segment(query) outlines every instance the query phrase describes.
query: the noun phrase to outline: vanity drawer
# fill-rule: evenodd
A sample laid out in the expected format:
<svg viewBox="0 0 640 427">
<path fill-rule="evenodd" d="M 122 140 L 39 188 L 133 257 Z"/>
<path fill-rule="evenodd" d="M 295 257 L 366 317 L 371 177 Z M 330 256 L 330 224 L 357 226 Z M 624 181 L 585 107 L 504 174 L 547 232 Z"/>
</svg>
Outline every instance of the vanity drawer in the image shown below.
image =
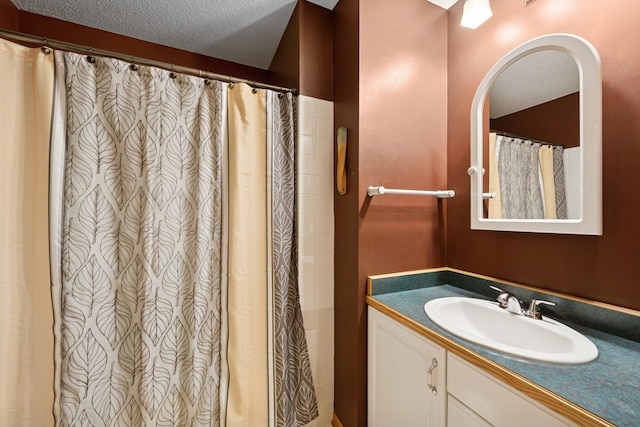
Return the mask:
<svg viewBox="0 0 640 427">
<path fill-rule="evenodd" d="M 497 427 L 524 426 L 538 427 L 575 426 L 573 423 L 531 399 L 520 392 L 449 352 L 447 362 L 447 387 L 449 395 L 454 396 L 458 401 L 492 425 Z"/>
<path fill-rule="evenodd" d="M 447 404 L 447 421 L 449 427 L 492 427 L 491 424 L 474 412 L 452 395 L 448 393 Z"/>
</svg>

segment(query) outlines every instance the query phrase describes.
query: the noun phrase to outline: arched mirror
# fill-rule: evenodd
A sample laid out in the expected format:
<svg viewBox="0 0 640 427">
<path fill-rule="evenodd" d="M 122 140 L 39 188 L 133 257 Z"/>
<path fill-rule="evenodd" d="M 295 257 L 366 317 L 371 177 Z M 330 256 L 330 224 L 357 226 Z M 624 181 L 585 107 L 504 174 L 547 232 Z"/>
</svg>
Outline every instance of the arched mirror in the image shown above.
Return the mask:
<svg viewBox="0 0 640 427">
<path fill-rule="evenodd" d="M 552 34 L 533 39 L 512 50 L 493 66 L 479 85 L 473 100 L 471 112 L 471 165 L 468 171 L 471 177 L 471 229 L 597 235 L 602 234 L 602 176 L 601 143 L 602 123 L 600 59 L 594 47 L 584 39 L 570 34 Z"/>
</svg>

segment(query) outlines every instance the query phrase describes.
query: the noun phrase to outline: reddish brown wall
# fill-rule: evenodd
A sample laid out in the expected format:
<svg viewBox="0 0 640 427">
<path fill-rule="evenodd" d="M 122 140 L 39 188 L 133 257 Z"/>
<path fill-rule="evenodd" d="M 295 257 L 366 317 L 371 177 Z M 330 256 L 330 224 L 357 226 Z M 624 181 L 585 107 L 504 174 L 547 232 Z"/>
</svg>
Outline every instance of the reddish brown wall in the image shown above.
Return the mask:
<svg viewBox="0 0 640 427">
<path fill-rule="evenodd" d="M 640 177 L 636 172 L 640 154 L 640 127 L 637 119 L 640 115 L 640 57 L 637 53 L 640 30 L 636 20 L 640 14 L 640 2 L 632 0 L 613 2 L 597 0 L 537 0 L 525 7 L 518 1 L 492 2 L 493 17 L 475 31 L 459 27 L 462 7 L 461 1 L 452 8 L 449 17 L 448 181 L 458 194 L 448 205 L 448 266 L 636 309 L 640 309 L 640 270 L 637 265 L 640 242 L 640 204 L 637 199 Z M 469 178 L 466 172 L 469 165 L 469 112 L 474 93 L 483 76 L 496 61 L 514 47 L 533 37 L 554 32 L 572 33 L 588 39 L 599 52 L 602 62 L 603 86 L 603 236 L 580 236 L 469 230 Z"/>
<path fill-rule="evenodd" d="M 301 2 L 298 2 L 294 10 L 269 67 L 270 79 L 273 84 L 285 87 L 299 87 L 300 75 L 300 12 Z"/>
<path fill-rule="evenodd" d="M 396 196 L 368 197 L 365 190 L 371 185 L 383 185 L 389 188 L 443 189 L 447 187 L 446 167 L 447 159 L 446 145 L 447 49 L 446 39 L 447 25 L 446 11 L 422 0 L 406 0 L 401 5 L 383 0 L 368 0 L 361 6 L 360 97 L 360 257 L 361 280 L 370 274 L 446 265 L 442 208 L 447 201 L 429 197 Z"/>
<path fill-rule="evenodd" d="M 304 0 L 299 3 L 301 24 L 300 37 L 300 94 L 327 100 L 333 100 L 333 36 L 332 32 L 333 16 L 332 11 Z"/>
<path fill-rule="evenodd" d="M 19 27 L 19 11 L 13 4 L 10 0 L 0 0 L 0 28 L 2 28 L 14 31 L 18 31 Z"/>
<path fill-rule="evenodd" d="M 290 20 L 269 68 L 272 84 L 299 88 L 300 94 L 327 100 L 333 100 L 333 18 L 332 11 L 316 5 L 305 0 L 299 0 Z"/>
<path fill-rule="evenodd" d="M 335 278 L 334 301 L 335 342 L 334 359 L 334 392 L 335 412 L 345 427 L 352 427 L 364 425 L 366 405 L 363 389 L 366 385 L 366 376 L 362 370 L 364 365 L 363 356 L 366 346 L 359 322 L 359 314 L 361 310 L 363 298 L 359 284 L 358 265 L 358 241 L 359 219 L 358 211 L 359 123 L 359 0 L 341 0 L 333 11 L 334 17 L 333 48 L 334 56 L 334 122 L 336 127 L 345 126 L 348 130 L 347 167 L 348 173 L 346 195 L 336 195 L 334 199 L 335 221 Z"/>
<path fill-rule="evenodd" d="M 580 146 L 579 93 L 577 92 L 506 116 L 491 120 L 490 129 L 496 130 L 562 145 L 567 148 Z"/>
<path fill-rule="evenodd" d="M 400 3 L 381 0 L 352 1 L 342 0 L 334 11 L 335 87 L 335 125 L 349 127 L 348 170 L 348 194 L 335 199 L 336 224 L 335 345 L 335 401 L 336 413 L 345 427 L 366 426 L 366 316 L 365 293 L 366 277 L 373 274 L 445 265 L 445 202 L 432 198 L 400 196 L 368 197 L 366 193 L 369 185 L 383 185 L 391 188 L 446 189 L 446 119 L 447 74 L 446 11 L 423 0 L 406 0 Z"/>
</svg>

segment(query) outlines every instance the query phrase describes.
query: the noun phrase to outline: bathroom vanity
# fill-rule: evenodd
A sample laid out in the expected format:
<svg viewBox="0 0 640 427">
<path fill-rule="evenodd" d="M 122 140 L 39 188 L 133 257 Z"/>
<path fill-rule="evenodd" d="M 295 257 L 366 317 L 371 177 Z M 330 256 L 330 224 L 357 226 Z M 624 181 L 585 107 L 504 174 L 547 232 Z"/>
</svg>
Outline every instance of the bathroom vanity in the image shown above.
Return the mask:
<svg viewBox="0 0 640 427">
<path fill-rule="evenodd" d="M 459 356 L 403 325 L 389 316 L 370 306 L 368 310 L 368 334 L 369 426 L 383 427 L 392 425 L 441 427 L 448 426 L 543 426 L 547 427 L 576 425 L 571 421 L 548 409 L 502 381 L 493 377 Z"/>
<path fill-rule="evenodd" d="M 640 411 L 637 404 L 640 394 L 640 343 L 630 337 L 621 337 L 615 334 L 617 330 L 637 328 L 640 318 L 635 312 L 611 310 L 601 305 L 588 306 L 587 302 L 565 299 L 557 295 L 541 295 L 554 300 L 565 308 L 552 313 L 571 319 L 557 319 L 588 337 L 599 349 L 598 359 L 590 362 L 572 365 L 540 362 L 507 355 L 461 339 L 436 325 L 425 313 L 423 304 L 434 299 L 448 297 L 469 297 L 490 300 L 493 295 L 488 285 L 506 286 L 526 301 L 534 290 L 450 269 L 438 269 L 429 271 L 371 277 L 369 282 L 368 311 L 368 426 L 530 426 L 612 426 L 640 426 Z M 584 316 L 587 311 L 593 314 L 592 319 L 584 318 L 589 327 L 576 323 L 577 315 Z M 596 329 L 600 321 L 605 331 Z"/>
</svg>

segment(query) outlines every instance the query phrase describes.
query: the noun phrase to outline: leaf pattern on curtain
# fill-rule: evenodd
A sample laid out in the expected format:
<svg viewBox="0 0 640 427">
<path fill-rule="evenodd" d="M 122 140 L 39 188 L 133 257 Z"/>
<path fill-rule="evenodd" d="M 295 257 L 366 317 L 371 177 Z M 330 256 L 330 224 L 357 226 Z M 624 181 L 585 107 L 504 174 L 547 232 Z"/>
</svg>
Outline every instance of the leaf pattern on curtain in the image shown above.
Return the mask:
<svg viewBox="0 0 640 427">
<path fill-rule="evenodd" d="M 62 284 L 55 291 L 61 295 L 62 306 L 57 308 L 63 324 L 56 334 L 61 358 L 55 362 L 61 380 L 57 425 L 132 426 L 219 425 L 221 270 L 221 174 L 223 98 L 222 84 L 182 75 L 170 79 L 168 71 L 142 66 L 133 71 L 125 62 L 97 57 L 93 65 L 80 55 L 66 52 L 67 143 L 62 254 Z"/>
<path fill-rule="evenodd" d="M 273 255 L 274 331 L 275 397 L 275 416 L 276 426 L 283 427 L 304 426 L 318 417 L 318 407 L 312 377 L 299 297 L 298 280 L 295 187 L 296 166 L 295 157 L 295 103 L 291 94 L 280 94 L 270 93 L 268 107 L 271 124 L 273 146 L 272 167 L 272 211 Z"/>
<path fill-rule="evenodd" d="M 541 189 L 539 181 L 539 159 L 538 152 L 540 144 L 515 138 L 502 137 L 500 148 L 498 164 L 502 210 L 502 217 L 506 219 L 544 219 L 544 212 Z"/>
<path fill-rule="evenodd" d="M 555 195 L 556 203 L 557 219 L 567 219 L 567 207 L 566 192 L 565 179 L 564 156 L 564 148 L 561 146 L 553 146 L 554 172 Z"/>
</svg>

